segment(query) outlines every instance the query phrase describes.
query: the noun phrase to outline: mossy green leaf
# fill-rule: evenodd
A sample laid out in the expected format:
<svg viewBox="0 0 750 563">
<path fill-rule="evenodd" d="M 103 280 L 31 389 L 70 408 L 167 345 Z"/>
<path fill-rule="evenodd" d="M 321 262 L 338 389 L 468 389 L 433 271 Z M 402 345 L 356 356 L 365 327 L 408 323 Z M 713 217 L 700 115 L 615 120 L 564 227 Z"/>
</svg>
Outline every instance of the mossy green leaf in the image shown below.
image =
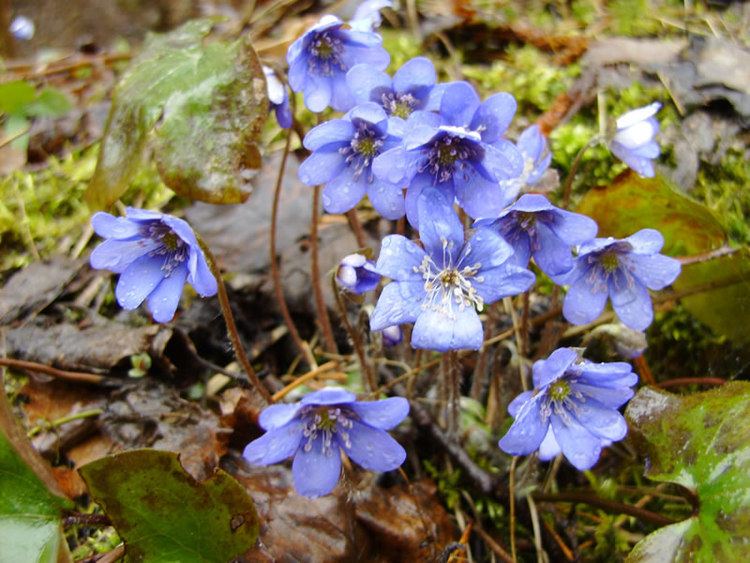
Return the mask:
<svg viewBox="0 0 750 563">
<path fill-rule="evenodd" d="M 665 238 L 664 253 L 673 256 L 686 256 L 704 253 L 722 246 L 727 241 L 724 229 L 709 208 L 678 192 L 663 177 L 643 178 L 630 171 L 619 176 L 610 186 L 592 188 L 583 198 L 576 210 L 593 218 L 599 225 L 599 236 L 626 237 L 643 228 L 651 228 L 659 230 Z"/>
<path fill-rule="evenodd" d="M 253 501 L 239 483 L 222 470 L 218 470 L 207 480 L 198 483 L 180 465 L 178 453 L 144 449 L 131 451 L 105 457 L 88 464 L 80 470 L 92 496 L 103 508 L 125 543 L 127 561 L 160 562 L 208 561 L 215 562 L 230 561 L 252 548 L 258 538 L 258 519 Z"/>
<path fill-rule="evenodd" d="M 210 19 L 190 21 L 169 34 L 151 36 L 122 78 L 115 89 L 96 170 L 86 195 L 87 204 L 97 209 L 109 206 L 121 196 L 146 158 L 152 155 L 163 181 L 177 193 L 189 198 L 214 203 L 240 203 L 247 199 L 251 190 L 250 179 L 260 166 L 260 156 L 256 143 L 268 113 L 265 79 L 257 56 L 247 40 L 206 42 L 206 37 L 214 23 Z"/>
<path fill-rule="evenodd" d="M 32 84 L 22 80 L 0 83 L 0 113 L 9 114 L 23 113 L 23 109 L 35 99 L 36 93 Z"/>
<path fill-rule="evenodd" d="M 646 456 L 647 466 L 646 476 L 656 481 L 677 483 L 692 491 L 698 499 L 698 508 L 691 518 L 663 528 L 641 540 L 628 557 L 628 562 L 694 562 L 701 563 L 750 561 L 750 424 L 750 382 L 733 382 L 711 391 L 681 397 L 651 388 L 640 389 L 625 411 L 636 441 Z"/>
<path fill-rule="evenodd" d="M 46 486 L 20 456 L 4 433 L 0 429 L 0 563 L 56 563 L 62 555 L 62 560 L 66 560 L 67 549 L 61 527 L 62 509 L 72 508 L 72 503 L 51 493 Z"/>
</svg>

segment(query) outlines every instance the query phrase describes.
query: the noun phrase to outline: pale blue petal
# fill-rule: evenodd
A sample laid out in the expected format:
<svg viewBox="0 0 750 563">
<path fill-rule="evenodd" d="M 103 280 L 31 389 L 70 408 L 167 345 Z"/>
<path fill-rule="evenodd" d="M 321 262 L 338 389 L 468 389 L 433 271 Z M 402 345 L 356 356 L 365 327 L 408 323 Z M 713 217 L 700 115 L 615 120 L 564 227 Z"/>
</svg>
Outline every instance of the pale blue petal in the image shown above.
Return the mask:
<svg viewBox="0 0 750 563">
<path fill-rule="evenodd" d="M 481 322 L 473 307 L 467 307 L 462 310 L 454 302 L 452 313 L 441 310 L 428 309 L 422 312 L 417 319 L 414 326 L 411 339 L 411 346 L 415 348 L 434 350 L 442 352 L 465 349 L 477 350 L 481 348 L 483 341 L 483 330 Z"/>
<path fill-rule="evenodd" d="M 461 127 L 468 127 L 476 111 L 480 104 L 480 100 L 474 88 L 469 83 L 462 81 L 446 84 L 442 97 L 440 105 L 440 113 L 443 118 L 448 124 Z"/>
<path fill-rule="evenodd" d="M 116 217 L 108 213 L 102 212 L 97 212 L 91 219 L 92 226 L 96 234 L 104 238 L 121 239 L 126 239 L 140 235 L 142 224 L 124 217 Z"/>
<path fill-rule="evenodd" d="M 469 216 L 475 219 L 488 218 L 496 218 L 506 205 L 506 197 L 498 182 L 489 181 L 473 169 L 468 171 L 466 175 L 458 175 L 454 176 L 456 195 L 459 204 Z"/>
<path fill-rule="evenodd" d="M 345 74 L 341 72 L 333 73 L 331 80 L 331 100 L 330 104 L 333 109 L 342 112 L 346 112 L 353 108 L 356 103 L 356 101 L 347 84 Z"/>
<path fill-rule="evenodd" d="M 106 240 L 97 246 L 92 252 L 90 256 L 90 263 L 93 268 L 98 269 L 105 269 L 117 273 L 121 273 L 131 264 L 137 259 L 157 248 L 159 244 L 148 238 L 136 238 L 132 240 L 122 240 L 112 239 Z"/>
<path fill-rule="evenodd" d="M 395 427 L 405 419 L 410 410 L 409 403 L 405 398 L 399 397 L 393 397 L 375 401 L 364 401 L 352 403 L 350 407 L 353 412 L 357 415 L 364 424 L 383 430 L 389 430 Z"/>
<path fill-rule="evenodd" d="M 613 308 L 619 319 L 627 326 L 635 330 L 645 330 L 651 323 L 653 319 L 653 310 L 650 296 L 647 289 L 640 281 L 626 276 L 619 271 L 610 282 L 610 294 Z"/>
<path fill-rule="evenodd" d="M 573 324 L 579 325 L 588 323 L 596 319 L 603 312 L 608 296 L 608 289 L 604 282 L 594 285 L 588 284 L 584 278 L 580 278 L 573 283 L 569 288 L 563 304 L 563 314 L 566 319 Z"/>
<path fill-rule="evenodd" d="M 156 288 L 148 295 L 147 305 L 155 321 L 161 323 L 169 322 L 173 317 L 178 306 L 188 272 L 187 265 L 183 263 L 172 271 L 169 276 L 163 278 Z"/>
<path fill-rule="evenodd" d="M 573 412 L 577 420 L 590 432 L 601 438 L 613 441 L 621 440 L 627 433 L 627 424 L 623 416 L 616 409 L 608 408 L 591 398 L 583 402 L 576 401 L 576 408 Z"/>
<path fill-rule="evenodd" d="M 594 238 L 597 234 L 598 226 L 594 220 L 584 215 L 555 208 L 555 217 L 553 223 L 549 225 L 555 234 L 561 239 L 572 246 L 581 244 Z"/>
<path fill-rule="evenodd" d="M 375 268 L 380 275 L 399 281 L 421 281 L 421 274 L 416 271 L 421 264 L 425 256 L 425 251 L 413 242 L 400 235 L 387 235 L 381 243 L 381 250 Z"/>
<path fill-rule="evenodd" d="M 437 78 L 435 69 L 433 63 L 428 59 L 424 57 L 415 57 L 406 62 L 394 75 L 393 80 L 393 90 L 399 94 L 414 93 L 421 97 L 428 93 L 428 89 L 435 85 Z"/>
<path fill-rule="evenodd" d="M 304 137 L 304 147 L 311 151 L 315 151 L 328 144 L 334 143 L 338 146 L 348 145 L 354 134 L 354 127 L 350 120 L 339 119 L 334 119 L 325 122 L 311 129 Z"/>
<path fill-rule="evenodd" d="M 550 425 L 546 434 L 539 447 L 538 457 L 542 461 L 548 461 L 561 453 L 561 449 L 555 438 L 553 430 Z"/>
<path fill-rule="evenodd" d="M 124 309 L 131 310 L 137 308 L 159 284 L 165 275 L 162 267 L 165 257 L 152 257 L 147 255 L 139 258 L 129 265 L 121 274 L 115 290 L 115 294 L 118 302 Z"/>
<path fill-rule="evenodd" d="M 187 280 L 193 286 L 197 293 L 203 297 L 207 297 L 215 295 L 218 290 L 217 281 L 210 269 L 203 253 L 201 249 L 191 247 L 189 257 L 188 267 L 189 271 Z"/>
<path fill-rule="evenodd" d="M 453 209 L 452 204 L 438 189 L 423 190 L 417 203 L 420 228 L 420 239 L 428 252 L 439 268 L 455 264 L 462 250 L 464 241 L 464 232 L 462 223 Z"/>
<path fill-rule="evenodd" d="M 336 436 L 339 445 L 349 457 L 353 461 L 365 469 L 378 472 L 390 471 L 396 469 L 402 465 L 406 457 L 406 453 L 402 446 L 384 431 L 353 420 L 353 427 L 349 429 L 350 447 L 346 446 L 340 436 Z"/>
<path fill-rule="evenodd" d="M 378 213 L 384 218 L 390 220 L 397 220 L 405 215 L 404 190 L 399 186 L 379 179 L 375 179 L 367 184 L 367 194 L 371 203 Z"/>
<path fill-rule="evenodd" d="M 497 267 L 503 265 L 509 259 L 513 252 L 513 248 L 496 232 L 485 227 L 480 227 L 475 232 L 466 245 L 467 250 L 462 265 L 473 265 L 478 263 L 483 270 Z"/>
<path fill-rule="evenodd" d="M 392 80 L 386 73 L 373 68 L 372 66 L 364 64 L 356 64 L 347 73 L 346 78 L 349 88 L 358 103 L 368 102 L 366 101 L 380 102 L 380 96 L 384 93 L 391 91 L 392 87 Z"/>
<path fill-rule="evenodd" d="M 365 186 L 366 181 L 363 174 L 355 179 L 355 172 L 353 167 L 344 167 L 326 183 L 322 193 L 322 201 L 324 209 L 329 213 L 344 213 L 354 208 L 364 196 L 366 191 Z M 300 173 L 302 173 L 302 167 L 300 167 Z"/>
<path fill-rule="evenodd" d="M 243 456 L 251 465 L 262 466 L 274 464 L 284 460 L 295 454 L 299 448 L 303 437 L 303 425 L 299 420 L 267 432 L 262 436 L 248 444 L 244 450 Z"/>
<path fill-rule="evenodd" d="M 605 407 L 613 409 L 619 408 L 633 397 L 634 391 L 628 387 L 607 387 L 597 386 L 595 381 L 590 384 L 582 384 L 580 380 L 574 384 L 575 390 L 583 394 L 586 400 L 593 399 Z"/>
<path fill-rule="evenodd" d="M 486 304 L 491 304 L 505 297 L 520 294 L 529 289 L 535 282 L 535 277 L 533 273 L 525 269 L 509 263 L 495 268 L 486 269 L 482 269 L 479 274 L 481 281 L 476 278 L 470 280 L 477 292 L 483 299 Z"/>
<path fill-rule="evenodd" d="M 295 489 L 301 495 L 311 498 L 315 498 L 329 494 L 335 487 L 339 479 L 341 468 L 341 461 L 339 451 L 337 447 L 330 449 L 326 452 L 323 451 L 322 434 L 313 441 L 311 450 L 306 452 L 303 448 L 299 448 L 294 458 L 292 469 Z"/>
<path fill-rule="evenodd" d="M 508 412 L 511 416 L 515 418 L 520 408 L 534 396 L 534 391 L 524 391 L 513 399 L 509 404 L 507 408 Z"/>
<path fill-rule="evenodd" d="M 633 274 L 650 289 L 655 290 L 660 290 L 672 283 L 679 275 L 681 271 L 681 265 L 679 261 L 673 258 L 658 254 L 653 255 L 631 255 L 630 260 L 628 262 L 628 267 Z"/>
<path fill-rule="evenodd" d="M 631 244 L 633 253 L 640 254 L 653 254 L 659 252 L 663 246 L 664 242 L 664 239 L 660 232 L 654 229 L 643 229 L 624 239 L 624 240 Z"/>
<path fill-rule="evenodd" d="M 572 417 L 567 415 L 565 422 L 554 411 L 550 418 L 555 437 L 565 457 L 573 466 L 582 471 L 589 469 L 595 465 L 599 458 L 601 451 L 601 440 L 585 428 Z"/>
<path fill-rule="evenodd" d="M 500 440 L 498 444 L 503 451 L 512 455 L 527 455 L 537 450 L 545 435 L 549 426 L 549 420 L 542 416 L 541 408 L 546 396 L 541 392 L 529 400 L 520 407 L 509 430 Z"/>
<path fill-rule="evenodd" d="M 344 389 L 332 387 L 326 387 L 326 388 L 307 394 L 301 401 L 301 405 L 332 405 L 351 402 L 355 401 L 356 397 L 354 394 Z"/>
<path fill-rule="evenodd" d="M 309 186 L 313 186 L 326 183 L 340 173 L 345 166 L 345 160 L 335 147 L 331 150 L 325 150 L 321 149 L 314 152 L 303 161 L 299 167 L 298 172 L 299 179 L 305 184 Z"/>
<path fill-rule="evenodd" d="M 288 404 L 282 404 L 280 403 L 271 405 L 263 409 L 259 417 L 259 424 L 263 429 L 268 431 L 280 428 L 290 422 L 297 414 L 302 406 L 298 403 Z"/>
<path fill-rule="evenodd" d="M 512 95 L 502 92 L 491 96 L 482 103 L 479 107 L 471 122 L 471 129 L 481 131 L 482 140 L 487 143 L 493 143 L 498 140 L 507 129 L 512 120 L 517 108 L 516 102 Z"/>
<path fill-rule="evenodd" d="M 332 94 L 330 80 L 326 77 L 322 77 L 312 74 L 308 74 L 306 78 L 304 93 L 304 102 L 306 107 L 311 111 L 316 113 L 324 110 L 330 105 Z"/>
<path fill-rule="evenodd" d="M 537 222 L 536 229 L 536 239 L 533 244 L 533 255 L 536 262 L 540 269 L 551 277 L 562 275 L 570 271 L 573 267 L 573 259 L 570 245 L 562 240 L 542 222 Z"/>
<path fill-rule="evenodd" d="M 370 327 L 372 331 L 382 330 L 390 326 L 394 325 L 414 322 L 422 312 L 421 304 L 425 296 L 423 281 L 419 279 L 412 282 L 392 282 L 385 286 L 379 298 L 376 306 L 370 318 Z"/>
<path fill-rule="evenodd" d="M 569 367 L 578 359 L 579 355 L 574 349 L 568 348 L 559 348 L 550 354 L 546 360 L 539 360 L 533 364 L 533 378 L 535 387 L 544 387 L 564 376 Z"/>
</svg>

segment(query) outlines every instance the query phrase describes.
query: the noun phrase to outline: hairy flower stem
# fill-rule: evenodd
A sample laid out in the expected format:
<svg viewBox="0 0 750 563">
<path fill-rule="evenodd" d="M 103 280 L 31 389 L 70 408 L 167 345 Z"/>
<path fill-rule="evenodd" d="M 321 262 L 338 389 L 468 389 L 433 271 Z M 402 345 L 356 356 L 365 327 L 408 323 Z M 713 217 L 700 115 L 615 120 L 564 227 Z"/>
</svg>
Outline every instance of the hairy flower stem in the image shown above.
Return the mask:
<svg viewBox="0 0 750 563">
<path fill-rule="evenodd" d="M 245 352 L 236 326 L 224 282 L 214 256 L 202 238 L 196 232 L 196 238 L 205 256 L 210 269 L 217 282 L 219 304 L 226 324 L 229 337 L 236 357 L 246 373 L 249 381 L 269 404 L 273 403 L 273 399 L 270 393 L 263 385 L 260 381 Z"/>
<path fill-rule="evenodd" d="M 311 273 L 311 279 L 315 303 L 318 315 L 318 322 L 322 332 L 326 351 L 330 353 L 338 353 L 328 312 L 325 301 L 320 279 L 319 252 L 318 230 L 320 201 L 322 185 L 316 185 L 313 191 L 312 204 L 312 215 L 310 233 Z"/>
<path fill-rule="evenodd" d="M 444 370 L 445 384 L 447 392 L 446 416 L 447 426 L 447 432 L 452 438 L 457 439 L 460 425 L 460 369 L 457 351 L 451 351 L 444 354 Z"/>
<path fill-rule="evenodd" d="M 367 241 L 365 233 L 361 223 L 354 208 L 349 211 L 345 213 L 348 220 L 348 223 L 357 241 L 358 247 L 362 249 L 367 246 Z"/>
<path fill-rule="evenodd" d="M 0 366 L 40 373 L 61 379 L 82 383 L 100 384 L 107 383 L 114 383 L 114 380 L 110 381 L 104 376 L 90 373 L 61 370 L 47 365 L 34 362 L 2 357 L 0 360 Z"/>
<path fill-rule="evenodd" d="M 512 559 L 515 563 L 517 562 L 516 539 L 516 517 L 515 494 L 515 473 L 518 457 L 514 456 L 512 459 L 509 471 L 509 486 L 508 493 L 509 499 L 510 537 L 511 553 Z"/>
<path fill-rule="evenodd" d="M 270 226 L 270 242 L 269 246 L 271 275 L 273 284 L 274 293 L 280 312 L 295 346 L 311 369 L 315 369 L 317 364 L 309 346 L 301 337 L 297 328 L 292 318 L 284 296 L 281 280 L 281 275 L 277 259 L 277 237 L 276 239 L 281 188 L 291 144 L 291 133 L 287 133 L 285 145 L 275 184 Z"/>
<path fill-rule="evenodd" d="M 569 204 L 572 191 L 572 183 L 579 168 L 584 154 L 590 148 L 602 141 L 602 136 L 596 135 L 591 138 L 587 144 L 583 146 L 577 154 L 572 164 L 562 189 L 562 200 L 561 209 L 567 209 Z"/>
<path fill-rule="evenodd" d="M 358 357 L 362 374 L 367 383 L 370 392 L 374 393 L 377 389 L 377 381 L 367 356 L 365 346 L 360 332 L 353 327 L 349 321 L 345 304 L 340 290 L 337 284 L 335 276 L 331 276 L 331 287 L 335 297 L 339 311 L 340 318 L 352 342 L 353 347 Z"/>
</svg>

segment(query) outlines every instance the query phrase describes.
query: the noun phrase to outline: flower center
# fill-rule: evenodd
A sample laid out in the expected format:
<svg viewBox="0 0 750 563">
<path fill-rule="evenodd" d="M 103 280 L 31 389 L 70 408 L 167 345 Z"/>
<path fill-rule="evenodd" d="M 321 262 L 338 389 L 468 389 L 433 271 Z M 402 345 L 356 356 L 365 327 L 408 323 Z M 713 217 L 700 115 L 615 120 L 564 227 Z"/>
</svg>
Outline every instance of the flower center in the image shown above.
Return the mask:
<svg viewBox="0 0 750 563">
<path fill-rule="evenodd" d="M 620 264 L 619 257 L 617 253 L 612 251 L 602 253 L 599 257 L 598 260 L 601 265 L 607 273 L 611 273 L 617 270 Z"/>
<path fill-rule="evenodd" d="M 553 383 L 550 387 L 548 392 L 551 399 L 556 402 L 560 402 L 565 400 L 571 392 L 571 387 L 567 382 L 562 380 L 558 380 Z"/>
<path fill-rule="evenodd" d="M 435 177 L 436 183 L 450 181 L 455 173 L 463 171 L 465 179 L 468 179 L 468 170 L 471 160 L 479 160 L 482 156 L 482 150 L 475 141 L 447 133 L 428 143 L 426 151 L 427 160 L 420 165 L 419 172 L 427 171 Z"/>
<path fill-rule="evenodd" d="M 417 104 L 417 100 L 412 94 L 396 94 L 392 92 L 387 92 L 382 95 L 382 105 L 388 114 L 405 119 L 409 117 L 414 110 Z"/>
<path fill-rule="evenodd" d="M 353 426 L 352 420 L 355 416 L 349 409 L 335 406 L 311 406 L 305 407 L 301 414 L 301 418 L 303 422 L 303 436 L 307 439 L 302 449 L 306 452 L 311 451 L 316 440 L 321 437 L 323 452 L 327 457 L 338 453 L 333 446 L 333 439 L 337 436 L 338 443 L 347 449 L 351 448 L 351 443 L 349 431 Z"/>
<path fill-rule="evenodd" d="M 339 153 L 345 157 L 346 164 L 353 167 L 354 171 L 353 175 L 355 180 L 359 178 L 363 172 L 368 171 L 368 181 L 372 181 L 372 173 L 371 168 L 372 160 L 378 155 L 383 144 L 383 138 L 371 125 L 363 121 L 355 122 L 356 131 L 349 145 L 339 149 Z"/>
<path fill-rule="evenodd" d="M 327 76 L 332 75 L 335 69 L 346 70 L 342 59 L 343 47 L 343 42 L 338 36 L 330 31 L 325 31 L 314 36 L 309 47 L 309 51 L 312 56 L 308 58 L 308 66 L 311 73 Z"/>
<path fill-rule="evenodd" d="M 189 252 L 189 247 L 171 228 L 159 220 L 155 220 L 146 224 L 142 229 L 142 235 L 146 238 L 156 243 L 156 247 L 148 253 L 151 256 L 164 256 L 164 262 L 161 267 L 167 277 L 171 274 L 174 269 L 187 259 Z"/>
<path fill-rule="evenodd" d="M 580 409 L 580 404 L 585 402 L 586 399 L 582 393 L 574 388 L 571 384 L 576 382 L 577 378 L 575 371 L 564 374 L 568 379 L 559 379 L 550 384 L 546 391 L 546 396 L 542 405 L 541 410 L 542 418 L 547 419 L 553 412 L 557 415 L 568 425 L 571 420 L 571 412 L 574 414 Z"/>
<path fill-rule="evenodd" d="M 457 313 L 468 307 L 473 307 L 481 311 L 484 304 L 483 299 L 477 292 L 472 282 L 484 282 L 483 277 L 477 275 L 481 267 L 481 262 L 468 266 L 461 266 L 464 257 L 469 254 L 470 248 L 467 243 L 463 256 L 454 267 L 451 253 L 452 245 L 443 237 L 443 268 L 439 267 L 429 255 L 425 255 L 420 265 L 414 268 L 414 272 L 421 273 L 424 280 L 424 289 L 427 295 L 422 304 L 422 308 L 438 311 L 452 319 L 457 318 Z"/>
</svg>

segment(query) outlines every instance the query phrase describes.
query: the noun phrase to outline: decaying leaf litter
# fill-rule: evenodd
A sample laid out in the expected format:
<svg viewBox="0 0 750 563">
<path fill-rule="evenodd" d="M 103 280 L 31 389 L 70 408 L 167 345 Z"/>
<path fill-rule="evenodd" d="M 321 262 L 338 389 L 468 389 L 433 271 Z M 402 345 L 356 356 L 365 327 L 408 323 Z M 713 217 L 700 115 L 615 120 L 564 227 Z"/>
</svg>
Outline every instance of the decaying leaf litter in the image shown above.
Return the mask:
<svg viewBox="0 0 750 563">
<path fill-rule="evenodd" d="M 662 102 L 662 156 L 657 179 L 647 182 L 610 165 L 599 146 L 585 153 L 572 186 L 572 205 L 596 218 L 604 235 L 621 236 L 640 226 L 659 227 L 673 256 L 691 256 L 677 285 L 656 297 L 657 319 L 648 332 L 648 349 L 636 368 L 643 382 L 660 385 L 685 398 L 645 388 L 627 410 L 635 435 L 608 450 L 594 470 L 581 475 L 559 460 L 546 466 L 531 458 L 513 461 L 495 447 L 508 425 L 507 402 L 521 390 L 517 370 L 527 359 L 514 341 L 511 316 L 501 308 L 490 312 L 489 336 L 510 334 L 479 354 L 463 354 L 457 361 L 464 380 L 459 443 L 446 434 L 432 405 L 418 403 L 397 436 L 410 454 L 403 472 L 373 476 L 352 468 L 333 496 L 310 500 L 294 495 L 287 467 L 250 468 L 239 455 L 247 442 L 261 433 L 256 420 L 263 403 L 241 377 L 216 301 L 184 296 L 179 316 L 169 325 L 150 325 L 145 311 L 124 312 L 115 305 L 109 276 L 85 264 L 93 244 L 84 192 L 93 179 L 114 87 L 143 52 L 144 29 L 169 30 L 194 17 L 221 12 L 230 18 L 206 27 L 231 50 L 250 43 L 263 61 L 282 65 L 286 45 L 327 10 L 320 6 L 274 3 L 251 6 L 169 1 L 134 8 L 136 18 L 107 7 L 97 25 L 129 40 L 125 47 L 88 31 L 86 18 L 61 35 L 37 7 L 39 33 L 31 43 L 14 40 L 0 87 L 25 90 L 17 106 L 3 105 L 3 140 L 28 127 L 30 133 L 0 147 L 0 227 L 3 287 L 0 297 L 5 390 L 12 412 L 3 418 L 3 469 L 22 479 L 23 488 L 3 478 L 0 532 L 1 560 L 113 558 L 199 560 L 241 559 L 384 560 L 509 560 L 513 544 L 519 559 L 577 560 L 623 559 L 637 542 L 658 528 L 628 558 L 649 561 L 671 549 L 672 558 L 741 559 L 750 527 L 740 498 L 722 499 L 723 490 L 747 488 L 731 474 L 722 485 L 710 469 L 742 456 L 743 434 L 705 410 L 730 403 L 734 413 L 748 409 L 747 301 L 748 183 L 748 8 L 737 2 L 724 8 L 668 2 L 536 3 L 522 10 L 512 4 L 428 3 L 386 12 L 382 33 L 395 67 L 416 54 L 429 56 L 443 79 L 467 78 L 484 93 L 507 89 L 519 100 L 518 128 L 537 120 L 550 135 L 555 166 L 564 181 L 576 155 L 605 119 L 656 99 Z M 269 274 L 269 216 L 284 137 L 271 121 L 254 134 L 263 160 L 245 204 L 212 205 L 188 201 L 195 193 L 190 162 L 205 155 L 199 144 L 184 143 L 198 152 L 170 162 L 159 155 L 179 156 L 164 145 L 185 137 L 191 106 L 149 135 L 142 166 L 133 166 L 120 194 L 122 204 L 163 209 L 186 216 L 220 260 L 243 346 L 261 378 L 274 392 L 314 369 L 287 332 Z M 326 354 L 316 322 L 310 270 L 310 190 L 295 174 L 304 150 L 295 137 L 282 186 L 276 246 L 284 296 L 301 336 L 321 366 L 306 383 L 313 388 L 332 383 L 358 386 L 360 367 L 344 329 L 335 326 L 337 354 Z M 120 457 L 140 468 L 160 468 L 197 495 L 221 495 L 221 487 L 235 487 L 234 502 L 250 501 L 227 517 L 225 501 L 209 500 L 205 518 L 231 521 L 209 546 L 187 528 L 203 529 L 199 519 L 170 531 L 160 510 L 167 506 L 151 484 L 107 487 L 95 471 Z M 328 273 L 342 257 L 365 244 L 372 247 L 392 227 L 365 204 L 356 209 L 365 233 L 353 232 L 345 216 L 322 215 L 318 226 L 320 271 L 327 304 L 337 319 Z M 581 330 L 547 314 L 552 288 L 529 304 L 531 360 L 546 357 L 557 345 L 580 345 Z M 405 396 L 428 396 L 441 362 L 401 345 L 409 366 L 378 362 L 380 381 Z M 643 344 L 619 325 L 605 324 L 582 343 L 601 361 L 622 358 L 622 349 Z M 111 507 L 121 493 L 149 514 L 138 523 L 158 538 L 145 546 L 131 536 L 132 519 Z M 240 132 L 255 126 L 241 120 L 250 103 L 220 110 L 216 122 Z M 693 440 L 682 435 L 694 411 L 700 409 L 708 433 Z M 660 427 L 654 409 L 663 404 L 676 409 L 686 403 L 683 415 Z M 688 483 L 671 448 L 703 448 L 688 462 Z M 43 46 L 61 49 L 48 63 L 30 62 Z M 553 175 L 542 185 L 552 195 L 562 188 Z M 349 322 L 361 329 L 366 326 L 351 303 Z M 697 391 L 740 379 L 704 398 Z M 680 434 L 680 444 L 663 444 L 664 432 Z M 643 455 L 656 464 L 643 478 Z M 161 451 L 180 453 L 181 468 Z M 41 459 L 34 454 L 17 425 L 19 421 Z M 172 542 L 186 547 L 187 552 L 169 552 Z M 373 341 L 373 357 L 386 357 Z"/>
</svg>

